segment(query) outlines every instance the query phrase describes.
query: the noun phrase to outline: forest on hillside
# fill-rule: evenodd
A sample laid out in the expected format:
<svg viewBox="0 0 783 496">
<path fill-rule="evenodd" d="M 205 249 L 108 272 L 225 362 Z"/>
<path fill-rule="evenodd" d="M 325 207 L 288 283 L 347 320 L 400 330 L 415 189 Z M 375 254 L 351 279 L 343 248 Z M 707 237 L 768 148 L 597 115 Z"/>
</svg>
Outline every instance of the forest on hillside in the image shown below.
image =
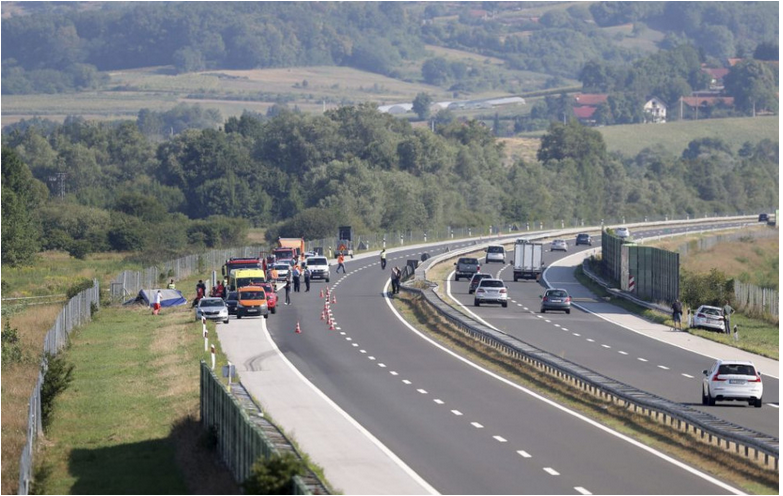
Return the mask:
<svg viewBox="0 0 783 496">
<path fill-rule="evenodd" d="M 777 142 L 746 143 L 737 153 L 718 138 L 698 139 L 680 152 L 646 149 L 631 159 L 608 153 L 600 133 L 577 123 L 553 123 L 543 138 L 538 160 L 504 165 L 504 150 L 488 128 L 474 121 L 443 123 L 434 129 L 416 128 L 367 104 L 310 115 L 284 110 L 269 118 L 250 114 L 228 119 L 220 129 L 187 130 L 163 142 L 148 139 L 134 122 L 101 123 L 75 118 L 43 128 L 32 125 L 3 134 L 2 173 L 3 263 L 27 264 L 39 249 L 61 249 L 82 257 L 92 252 L 115 250 L 147 251 L 161 257 L 200 248 L 243 243 L 248 226 L 263 226 L 271 240 L 281 234 L 314 239 L 332 235 L 338 225 L 349 224 L 361 233 L 510 224 L 543 221 L 583 219 L 596 225 L 603 218 L 750 212 L 779 204 L 779 155 Z"/>
<path fill-rule="evenodd" d="M 2 94 L 51 93 L 100 88 L 107 83 L 106 71 L 154 66 L 172 66 L 176 72 L 323 65 L 346 66 L 398 78 L 403 77 L 404 67 L 412 61 L 429 62 L 425 43 L 503 59 L 509 68 L 551 74 L 551 86 L 557 86 L 559 77 L 576 78 L 587 61 L 599 61 L 610 64 L 626 64 L 641 58 L 645 52 L 624 41 L 626 35 L 610 34 L 602 28 L 633 24 L 632 38 L 642 39 L 651 28 L 665 34 L 657 48 L 667 50 L 683 45 L 694 45 L 705 63 L 716 68 L 725 65 L 727 57 L 750 57 L 764 42 L 777 44 L 779 16 L 776 2 L 595 2 L 565 6 L 558 2 L 73 2 L 3 2 L 17 5 L 24 13 L 2 19 Z M 423 70 L 420 80 L 459 91 L 507 85 L 485 66 L 458 62 L 445 73 Z M 544 14 L 524 15 L 524 8 L 543 8 Z"/>
</svg>

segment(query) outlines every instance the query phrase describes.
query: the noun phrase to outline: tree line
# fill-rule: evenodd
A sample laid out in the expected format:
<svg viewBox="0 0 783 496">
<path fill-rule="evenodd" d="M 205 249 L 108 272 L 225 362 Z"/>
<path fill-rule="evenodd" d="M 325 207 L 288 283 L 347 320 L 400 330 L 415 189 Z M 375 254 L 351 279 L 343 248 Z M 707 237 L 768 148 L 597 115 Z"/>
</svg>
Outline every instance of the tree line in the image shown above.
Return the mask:
<svg viewBox="0 0 783 496">
<path fill-rule="evenodd" d="M 242 242 L 248 226 L 264 226 L 271 239 L 280 234 L 315 239 L 334 235 L 337 225 L 351 225 L 360 233 L 511 224 L 523 222 L 583 219 L 596 224 L 603 218 L 752 211 L 778 204 L 778 143 L 747 143 L 736 153 L 719 139 L 695 140 L 680 154 L 648 149 L 629 159 L 607 153 L 601 134 L 574 122 L 552 124 L 543 139 L 537 161 L 507 163 L 503 147 L 488 128 L 475 121 L 453 121 L 435 125 L 435 132 L 378 112 L 372 103 L 330 110 L 322 115 L 307 115 L 283 109 L 268 118 L 250 114 L 229 118 L 220 129 L 189 129 L 162 141 L 146 137 L 135 122 L 100 123 L 74 119 L 45 129 L 26 125 L 3 135 L 3 263 L 24 263 L 40 249 L 65 249 L 77 256 L 104 250 L 146 250 L 159 255 Z"/>
</svg>

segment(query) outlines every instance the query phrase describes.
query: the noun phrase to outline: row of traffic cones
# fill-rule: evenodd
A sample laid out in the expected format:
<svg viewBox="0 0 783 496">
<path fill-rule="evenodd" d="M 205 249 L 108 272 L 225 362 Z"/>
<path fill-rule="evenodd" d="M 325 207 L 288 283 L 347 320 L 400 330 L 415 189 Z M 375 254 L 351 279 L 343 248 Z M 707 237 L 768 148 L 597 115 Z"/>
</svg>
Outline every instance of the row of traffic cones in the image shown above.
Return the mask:
<svg viewBox="0 0 783 496">
<path fill-rule="evenodd" d="M 323 287 L 320 291 L 319 297 L 322 298 L 326 297 L 326 301 L 324 303 L 324 307 L 321 314 L 321 320 L 327 320 L 328 330 L 335 330 L 335 322 L 332 317 L 332 313 L 329 307 L 329 301 L 330 291 L 328 286 L 325 287 L 325 293 Z M 295 331 L 296 334 L 302 334 L 300 324 L 297 320 Z M 336 295 L 332 293 L 331 296 L 331 303 L 336 304 L 337 302 Z"/>
</svg>

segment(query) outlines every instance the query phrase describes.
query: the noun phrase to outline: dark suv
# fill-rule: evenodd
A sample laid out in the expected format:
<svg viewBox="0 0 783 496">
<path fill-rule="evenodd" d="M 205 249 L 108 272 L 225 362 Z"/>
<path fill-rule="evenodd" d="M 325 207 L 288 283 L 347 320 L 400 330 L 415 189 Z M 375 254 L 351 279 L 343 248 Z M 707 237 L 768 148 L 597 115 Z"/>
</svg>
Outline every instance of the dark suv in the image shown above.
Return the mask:
<svg viewBox="0 0 783 496">
<path fill-rule="evenodd" d="M 461 257 L 455 265 L 456 266 L 455 275 L 455 281 L 459 281 L 460 277 L 470 278 L 476 273 L 480 271 L 480 265 L 478 260 L 479 259 L 475 258 Z"/>
<path fill-rule="evenodd" d="M 581 233 L 576 236 L 576 238 L 575 245 L 579 245 L 584 244 L 591 246 L 592 246 L 592 239 L 590 235 L 585 233 Z"/>
</svg>

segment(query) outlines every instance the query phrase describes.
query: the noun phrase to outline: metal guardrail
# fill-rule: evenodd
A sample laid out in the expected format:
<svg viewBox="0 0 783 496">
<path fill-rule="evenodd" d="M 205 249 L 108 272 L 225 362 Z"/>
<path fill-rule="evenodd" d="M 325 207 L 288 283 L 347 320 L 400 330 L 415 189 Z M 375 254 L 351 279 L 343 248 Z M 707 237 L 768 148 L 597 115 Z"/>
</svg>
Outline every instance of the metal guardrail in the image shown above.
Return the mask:
<svg viewBox="0 0 783 496">
<path fill-rule="evenodd" d="M 41 390 L 47 369 L 46 354 L 55 355 L 67 344 L 71 331 L 80 325 L 85 324 L 91 320 L 93 306 L 99 306 L 100 300 L 99 281 L 93 280 L 93 287 L 84 290 L 69 300 L 58 315 L 52 328 L 47 332 L 44 342 L 43 355 L 36 384 L 32 392 L 28 405 L 28 416 L 26 440 L 20 459 L 20 470 L 18 494 L 23 495 L 29 494 L 31 483 L 33 479 L 35 443 L 38 437 L 43 431 L 41 419 Z"/>
<path fill-rule="evenodd" d="M 700 441 L 727 450 L 769 469 L 778 470 L 779 442 L 777 438 L 722 420 L 708 414 L 632 387 L 545 351 L 539 349 L 517 338 L 491 328 L 459 312 L 441 298 L 432 288 L 422 290 L 403 285 L 403 290 L 421 295 L 425 301 L 443 317 L 467 334 L 487 345 L 547 373 L 563 380 L 594 396 L 621 406 L 636 413 L 641 413 L 677 430 L 691 435 Z M 464 253 L 478 249 L 482 244 L 444 254 L 430 260 L 425 267 L 416 270 L 416 279 L 426 280 L 426 270 L 433 265 L 459 256 Z"/>
<path fill-rule="evenodd" d="M 200 410 L 203 428 L 212 429 L 215 437 L 217 452 L 236 480 L 241 483 L 251 474 L 253 464 L 261 457 L 269 458 L 270 456 L 287 450 L 295 452 L 279 431 L 266 428 L 272 424 L 260 422 L 263 418 L 254 403 L 243 400 L 250 397 L 241 385 L 233 386 L 241 389 L 240 394 L 233 394 L 227 390 L 205 362 L 201 360 L 200 387 Z M 317 478 L 311 474 L 306 477 L 294 476 L 293 485 L 293 494 L 303 495 L 316 494 L 330 494 Z M 274 442 L 270 436 L 285 440 L 286 443 Z"/>
</svg>

